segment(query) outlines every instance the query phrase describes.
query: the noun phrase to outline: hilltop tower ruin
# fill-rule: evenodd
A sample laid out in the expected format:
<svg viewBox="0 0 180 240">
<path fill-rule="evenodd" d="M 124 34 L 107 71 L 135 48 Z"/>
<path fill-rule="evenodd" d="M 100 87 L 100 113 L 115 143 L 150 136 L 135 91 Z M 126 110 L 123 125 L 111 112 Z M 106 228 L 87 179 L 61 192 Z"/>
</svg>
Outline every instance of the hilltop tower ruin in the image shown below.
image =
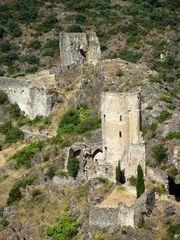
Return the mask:
<svg viewBox="0 0 180 240">
<path fill-rule="evenodd" d="M 61 31 L 59 40 L 60 52 L 60 63 L 62 67 L 76 66 L 85 63 L 96 65 L 101 56 L 100 44 L 95 32 L 83 33 L 70 33 L 62 32 Z"/>
<path fill-rule="evenodd" d="M 106 93 L 102 93 L 101 100 L 101 108 L 102 130 L 102 134 L 103 156 L 105 164 L 110 166 L 112 173 L 108 174 L 111 180 L 115 182 L 115 169 L 119 162 L 121 167 L 122 173 L 126 179 L 137 175 L 137 166 L 140 164 L 145 174 L 145 146 L 140 129 L 141 120 L 140 105 L 140 93 Z"/>
</svg>

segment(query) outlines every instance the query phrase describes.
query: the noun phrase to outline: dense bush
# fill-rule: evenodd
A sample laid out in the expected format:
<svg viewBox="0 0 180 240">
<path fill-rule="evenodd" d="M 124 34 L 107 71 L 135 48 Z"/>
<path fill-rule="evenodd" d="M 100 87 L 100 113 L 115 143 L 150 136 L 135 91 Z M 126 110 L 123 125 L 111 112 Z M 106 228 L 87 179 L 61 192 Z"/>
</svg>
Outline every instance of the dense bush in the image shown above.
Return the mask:
<svg viewBox="0 0 180 240">
<path fill-rule="evenodd" d="M 59 220 L 58 224 L 53 226 L 53 225 L 48 226 L 47 231 L 47 235 L 51 237 L 54 240 L 62 239 L 63 240 L 69 240 L 73 239 L 73 238 L 78 232 L 79 225 L 77 221 L 77 218 L 72 216 L 68 214 L 67 209 L 65 209 Z"/>
<path fill-rule="evenodd" d="M 90 113 L 89 109 L 86 107 L 82 107 L 78 109 L 71 109 L 64 114 L 61 119 L 59 124 L 58 131 L 58 135 L 62 135 L 64 133 L 76 134 L 77 133 L 81 134 L 95 129 L 99 127 L 100 125 L 100 120 L 97 118 L 91 118 L 89 117 Z"/>
<path fill-rule="evenodd" d="M 43 55 L 46 56 L 51 56 L 51 57 L 55 55 L 55 53 L 57 53 L 59 49 L 59 40 L 57 39 L 53 39 L 49 40 L 44 44 L 43 49 L 43 53 L 44 51 Z"/>
<path fill-rule="evenodd" d="M 168 140 L 176 139 L 180 139 L 180 132 L 170 132 L 166 135 L 165 139 Z"/>
<path fill-rule="evenodd" d="M 11 122 L 7 122 L 1 125 L 0 126 L 0 133 L 5 134 L 5 142 L 9 144 L 17 142 L 17 141 L 22 139 L 24 138 L 24 134 L 19 128 L 15 127 L 13 127 Z"/>
<path fill-rule="evenodd" d="M 169 222 L 168 224 L 167 231 L 166 235 L 161 239 L 164 240 L 169 240 L 176 239 L 176 236 L 180 236 L 180 224 L 176 224 Z"/>
<path fill-rule="evenodd" d="M 38 64 L 39 62 L 39 58 L 34 55 L 25 55 L 20 58 L 21 62 L 27 62 L 29 64 Z"/>
<path fill-rule="evenodd" d="M 38 31 L 43 32 L 47 32 L 51 30 L 51 29 L 55 27 L 58 21 L 57 17 L 53 14 L 48 15 L 37 27 Z"/>
<path fill-rule="evenodd" d="M 57 167 L 53 165 L 49 167 L 45 175 L 51 180 L 52 180 L 52 179 L 55 175 L 57 171 Z"/>
<path fill-rule="evenodd" d="M 137 63 L 140 58 L 141 58 L 143 54 L 140 52 L 135 52 L 131 51 L 126 48 L 118 52 L 111 54 L 110 54 L 109 58 L 120 58 L 126 61 L 132 62 L 133 63 Z"/>
<path fill-rule="evenodd" d="M 170 118 L 172 114 L 165 110 L 161 111 L 159 115 L 156 119 L 157 119 L 159 123 L 161 123 Z"/>
<path fill-rule="evenodd" d="M 5 31 L 6 30 L 2 27 L 0 27 L 0 38 L 3 38 Z"/>
<path fill-rule="evenodd" d="M 144 181 L 143 171 L 140 165 L 138 165 L 137 170 L 137 179 L 136 183 L 137 197 L 138 198 L 143 194 L 145 190 L 145 186 Z"/>
<path fill-rule="evenodd" d="M 42 142 L 34 141 L 29 144 L 29 145 L 25 147 L 21 150 L 14 154 L 11 159 L 13 159 L 15 163 L 15 166 L 17 169 L 23 166 L 25 166 L 27 168 L 31 167 L 31 161 L 34 156 L 41 151 L 42 147 L 43 147 L 43 143 Z"/>
<path fill-rule="evenodd" d="M 68 172 L 70 176 L 75 178 L 77 176 L 79 168 L 79 162 L 78 158 L 74 158 L 70 159 L 67 166 Z"/>
<path fill-rule="evenodd" d="M 69 32 L 73 33 L 74 32 L 78 33 L 81 32 L 82 32 L 82 27 L 81 29 L 80 25 L 72 25 L 68 27 L 66 31 Z"/>
<path fill-rule="evenodd" d="M 23 196 L 21 192 L 21 188 L 24 188 L 25 189 L 27 185 L 32 185 L 33 181 L 34 183 L 35 177 L 27 177 L 22 179 L 21 179 L 15 183 L 11 190 L 10 190 L 8 199 L 7 200 L 7 204 L 10 205 L 15 204 L 13 203 L 19 202 L 22 198 Z"/>
<path fill-rule="evenodd" d="M 41 48 L 41 44 L 40 41 L 37 40 L 37 39 L 33 39 L 29 42 L 28 47 L 29 48 L 37 50 Z"/>
<path fill-rule="evenodd" d="M 8 30 L 9 34 L 13 36 L 14 37 L 20 37 L 22 34 L 22 32 L 20 28 L 18 23 L 14 21 L 9 21 L 7 27 L 8 25 Z"/>
<path fill-rule="evenodd" d="M 120 77 L 123 76 L 123 71 L 121 69 L 117 69 L 116 74 L 116 76 Z"/>
<path fill-rule="evenodd" d="M 0 90 L 0 105 L 3 104 L 8 101 L 8 97 L 6 93 L 4 91 Z"/>
<path fill-rule="evenodd" d="M 156 164 L 159 165 L 163 163 L 166 163 L 167 159 L 167 149 L 161 144 L 157 144 L 159 145 L 155 145 L 151 148 L 152 152 L 152 155 L 155 160 L 156 160 Z"/>
<path fill-rule="evenodd" d="M 11 104 L 11 106 L 9 110 L 11 114 L 15 117 L 20 117 L 22 114 L 23 116 L 23 114 L 20 109 L 17 103 L 13 104 Z"/>
<path fill-rule="evenodd" d="M 9 129 L 6 134 L 5 139 L 6 143 L 14 143 L 21 139 L 24 139 L 24 133 L 18 128 L 11 128 L 13 129 Z"/>
</svg>

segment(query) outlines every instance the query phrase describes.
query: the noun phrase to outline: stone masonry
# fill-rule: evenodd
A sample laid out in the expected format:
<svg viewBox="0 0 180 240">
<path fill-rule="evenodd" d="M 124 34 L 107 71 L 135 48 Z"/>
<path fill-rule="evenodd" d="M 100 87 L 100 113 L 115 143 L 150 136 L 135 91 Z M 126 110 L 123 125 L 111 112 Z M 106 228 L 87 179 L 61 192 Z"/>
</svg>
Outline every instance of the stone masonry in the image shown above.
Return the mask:
<svg viewBox="0 0 180 240">
<path fill-rule="evenodd" d="M 61 32 L 60 35 L 60 39 L 59 43 L 60 47 L 60 62 L 62 67 L 74 66 L 79 65 L 86 63 L 96 65 L 101 56 L 100 44 L 95 32 L 83 33 L 69 33 Z"/>
</svg>

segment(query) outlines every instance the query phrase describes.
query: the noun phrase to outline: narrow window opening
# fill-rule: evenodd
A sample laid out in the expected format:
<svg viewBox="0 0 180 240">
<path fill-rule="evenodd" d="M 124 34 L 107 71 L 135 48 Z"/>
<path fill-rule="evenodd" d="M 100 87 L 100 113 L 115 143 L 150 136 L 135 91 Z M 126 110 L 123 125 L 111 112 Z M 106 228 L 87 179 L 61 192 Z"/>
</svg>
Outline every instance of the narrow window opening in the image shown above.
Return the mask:
<svg viewBox="0 0 180 240">
<path fill-rule="evenodd" d="M 107 147 L 104 147 L 105 150 L 107 150 Z"/>
<path fill-rule="evenodd" d="M 119 120 L 122 121 L 122 116 L 121 114 Z"/>
<path fill-rule="evenodd" d="M 119 133 L 119 137 L 122 137 L 122 133 L 120 131 Z"/>
<path fill-rule="evenodd" d="M 104 113 L 104 122 L 106 119 L 106 115 Z"/>
</svg>

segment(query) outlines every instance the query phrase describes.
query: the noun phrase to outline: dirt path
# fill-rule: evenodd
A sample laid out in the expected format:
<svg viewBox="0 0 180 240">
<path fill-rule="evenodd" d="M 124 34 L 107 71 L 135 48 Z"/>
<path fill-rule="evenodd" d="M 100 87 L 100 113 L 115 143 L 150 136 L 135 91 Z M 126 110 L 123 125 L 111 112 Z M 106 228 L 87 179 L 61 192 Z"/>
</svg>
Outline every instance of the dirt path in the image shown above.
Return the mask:
<svg viewBox="0 0 180 240">
<path fill-rule="evenodd" d="M 119 202 L 123 203 L 128 206 L 130 206 L 135 202 L 136 198 L 136 192 L 134 187 L 132 187 L 116 186 L 112 193 L 100 204 L 99 203 L 98 207 L 103 208 L 109 208 L 107 207 L 116 208 Z"/>
</svg>

